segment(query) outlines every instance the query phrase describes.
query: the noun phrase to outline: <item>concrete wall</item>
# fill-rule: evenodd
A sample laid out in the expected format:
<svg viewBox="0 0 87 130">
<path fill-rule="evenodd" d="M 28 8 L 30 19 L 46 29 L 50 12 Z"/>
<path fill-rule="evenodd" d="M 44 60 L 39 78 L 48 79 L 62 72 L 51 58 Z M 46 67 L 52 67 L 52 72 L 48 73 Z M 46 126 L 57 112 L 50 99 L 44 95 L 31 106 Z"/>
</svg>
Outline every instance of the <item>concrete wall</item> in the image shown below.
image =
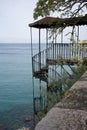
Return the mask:
<svg viewBox="0 0 87 130">
<path fill-rule="evenodd" d="M 35 130 L 87 130 L 87 70 L 82 76 L 71 88 L 65 95 L 65 96 L 62 100 L 62 101 L 55 105 L 47 114 L 36 126 Z"/>
</svg>

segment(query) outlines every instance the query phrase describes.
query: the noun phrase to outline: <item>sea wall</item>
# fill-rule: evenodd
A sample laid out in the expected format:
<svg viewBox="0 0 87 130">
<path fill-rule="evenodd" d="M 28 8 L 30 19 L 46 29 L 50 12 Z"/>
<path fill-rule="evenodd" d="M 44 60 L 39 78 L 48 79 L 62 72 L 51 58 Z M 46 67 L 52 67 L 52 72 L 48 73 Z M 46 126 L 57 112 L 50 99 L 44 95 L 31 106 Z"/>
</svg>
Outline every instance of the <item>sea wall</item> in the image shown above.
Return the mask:
<svg viewBox="0 0 87 130">
<path fill-rule="evenodd" d="M 35 130 L 87 130 L 87 70 L 81 77 L 70 89 L 65 95 L 61 102 L 60 102 L 53 107 L 47 114 L 36 126 Z"/>
</svg>

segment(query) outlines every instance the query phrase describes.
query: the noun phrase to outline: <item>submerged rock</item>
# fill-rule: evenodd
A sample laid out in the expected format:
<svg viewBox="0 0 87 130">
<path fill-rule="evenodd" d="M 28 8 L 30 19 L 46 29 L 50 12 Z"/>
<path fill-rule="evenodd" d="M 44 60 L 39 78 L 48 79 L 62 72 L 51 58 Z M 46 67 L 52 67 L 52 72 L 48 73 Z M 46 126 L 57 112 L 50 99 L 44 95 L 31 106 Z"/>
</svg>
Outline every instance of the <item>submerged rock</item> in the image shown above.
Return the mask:
<svg viewBox="0 0 87 130">
<path fill-rule="evenodd" d="M 29 122 L 34 120 L 33 117 L 34 116 L 28 116 L 26 117 L 25 118 L 25 122 Z"/>
<path fill-rule="evenodd" d="M 2 124 L 0 124 L 0 130 L 9 130 Z"/>
<path fill-rule="evenodd" d="M 30 130 L 30 128 L 22 127 L 24 128 L 17 129 L 20 130 Z"/>
</svg>

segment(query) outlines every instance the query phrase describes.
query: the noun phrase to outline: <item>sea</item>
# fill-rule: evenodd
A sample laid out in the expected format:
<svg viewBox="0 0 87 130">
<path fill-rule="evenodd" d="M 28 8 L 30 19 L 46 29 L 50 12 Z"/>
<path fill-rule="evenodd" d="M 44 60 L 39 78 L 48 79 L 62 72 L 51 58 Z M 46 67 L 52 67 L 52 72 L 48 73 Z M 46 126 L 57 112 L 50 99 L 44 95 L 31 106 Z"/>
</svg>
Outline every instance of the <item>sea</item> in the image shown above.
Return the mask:
<svg viewBox="0 0 87 130">
<path fill-rule="evenodd" d="M 24 127 L 33 128 L 33 121 L 26 122 L 26 119 L 31 118 L 33 119 L 33 93 L 32 78 L 32 74 L 31 49 L 31 44 L 29 43 L 0 43 L 0 126 L 2 125 L 9 130 L 18 130 Z M 38 51 L 38 44 L 33 44 L 33 54 L 36 54 Z M 35 81 L 35 85 L 37 86 L 35 89 L 36 95 L 38 95 L 38 90 L 39 84 L 38 86 L 38 81 Z M 43 49 L 45 48 L 45 44 L 42 44 L 41 47 Z M 69 72 L 71 71 L 69 67 L 65 66 Z M 58 71 L 62 69 L 60 67 Z"/>
<path fill-rule="evenodd" d="M 16 130 L 23 127 L 31 127 L 32 123 L 28 122 L 25 122 L 25 119 L 33 114 L 33 99 L 32 80 L 32 73 L 31 54 L 31 44 L 29 43 L 0 43 L 0 125 L 2 125 L 8 129 L 6 130 Z M 37 44 L 35 44 L 34 47 L 34 52 L 37 52 L 38 48 Z"/>
</svg>

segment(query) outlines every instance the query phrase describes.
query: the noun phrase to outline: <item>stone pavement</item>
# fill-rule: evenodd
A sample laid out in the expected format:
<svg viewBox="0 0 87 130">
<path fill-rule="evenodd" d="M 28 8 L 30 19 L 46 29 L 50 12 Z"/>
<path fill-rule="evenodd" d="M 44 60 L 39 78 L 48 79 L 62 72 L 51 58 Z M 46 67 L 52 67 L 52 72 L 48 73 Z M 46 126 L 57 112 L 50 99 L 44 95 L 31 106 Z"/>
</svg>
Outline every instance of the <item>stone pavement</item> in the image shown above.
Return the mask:
<svg viewBox="0 0 87 130">
<path fill-rule="evenodd" d="M 47 114 L 36 126 L 35 130 L 87 130 L 87 70 L 82 76 L 70 89 L 65 95 L 65 96 L 62 100 L 62 101 L 55 105 Z"/>
</svg>

